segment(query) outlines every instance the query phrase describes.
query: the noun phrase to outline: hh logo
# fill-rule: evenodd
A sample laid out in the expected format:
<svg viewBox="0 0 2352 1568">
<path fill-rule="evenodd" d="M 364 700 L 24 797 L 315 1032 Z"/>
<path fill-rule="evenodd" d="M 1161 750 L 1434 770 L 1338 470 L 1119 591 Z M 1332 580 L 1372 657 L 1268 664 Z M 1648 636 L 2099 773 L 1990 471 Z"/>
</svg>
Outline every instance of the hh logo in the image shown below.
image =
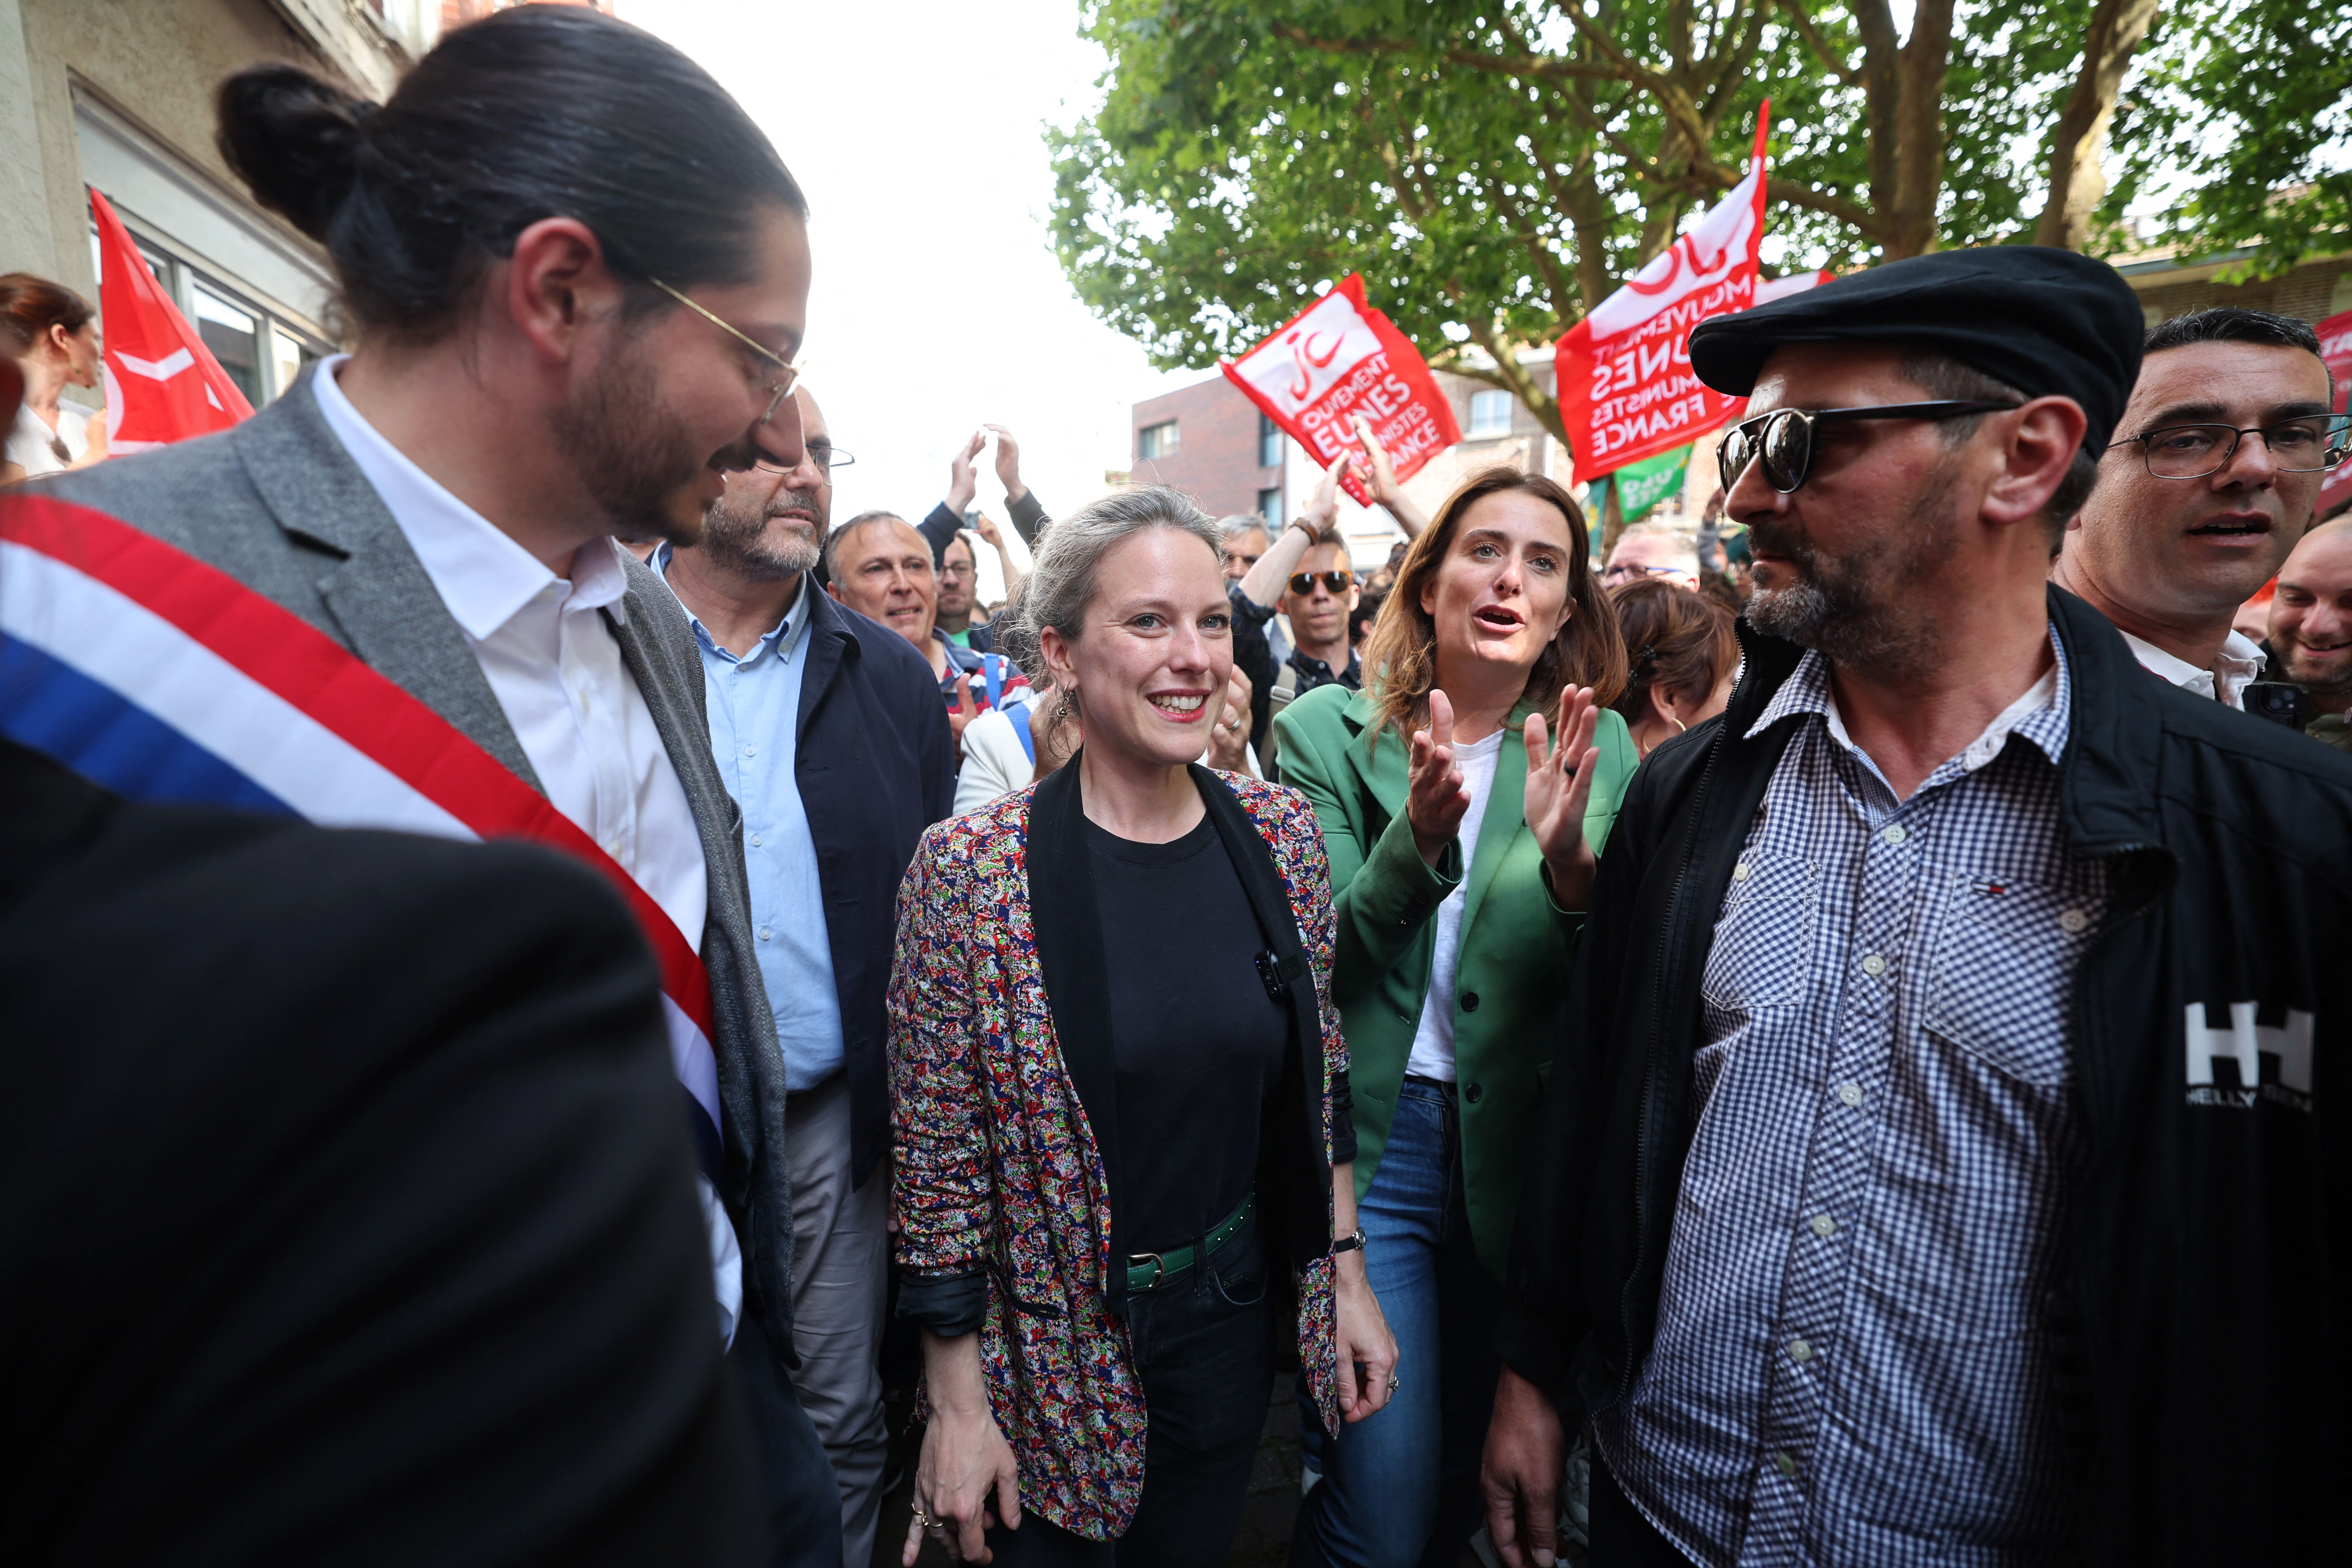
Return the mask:
<svg viewBox="0 0 2352 1568">
<path fill-rule="evenodd" d="M 2312 1110 L 2314 1014 L 2288 1009 L 2283 1026 L 2257 1026 L 2255 1002 L 2231 1003 L 2228 1027 L 2210 1027 L 2203 1003 L 2190 1003 L 2186 1007 L 2186 1072 L 2189 1103 L 2244 1109 L 2263 1098 L 2305 1111 Z M 2216 1085 L 2215 1063 L 2225 1059 L 2233 1062 L 2237 1081 L 2233 1088 Z M 2261 1058 L 2273 1058 L 2276 1069 L 2265 1082 Z"/>
</svg>

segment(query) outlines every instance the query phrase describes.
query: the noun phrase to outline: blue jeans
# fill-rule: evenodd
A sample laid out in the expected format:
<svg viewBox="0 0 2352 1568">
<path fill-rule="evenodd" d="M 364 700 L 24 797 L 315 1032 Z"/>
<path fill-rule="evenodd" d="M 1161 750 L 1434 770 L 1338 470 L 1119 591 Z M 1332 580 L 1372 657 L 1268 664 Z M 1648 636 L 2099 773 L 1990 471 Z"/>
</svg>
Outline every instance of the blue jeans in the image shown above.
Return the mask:
<svg viewBox="0 0 2352 1568">
<path fill-rule="evenodd" d="M 1320 1445 L 1325 1478 L 1301 1506 L 1289 1560 L 1297 1568 L 1323 1562 L 1355 1568 L 1453 1568 L 1479 1518 L 1478 1469 L 1500 1363 L 1492 1346 L 1503 1292 L 1477 1258 L 1463 1189 L 1459 1114 L 1452 1085 L 1408 1078 L 1374 1179 L 1359 1207 L 1370 1283 L 1399 1346 L 1398 1388 L 1384 1409 Z"/>
</svg>

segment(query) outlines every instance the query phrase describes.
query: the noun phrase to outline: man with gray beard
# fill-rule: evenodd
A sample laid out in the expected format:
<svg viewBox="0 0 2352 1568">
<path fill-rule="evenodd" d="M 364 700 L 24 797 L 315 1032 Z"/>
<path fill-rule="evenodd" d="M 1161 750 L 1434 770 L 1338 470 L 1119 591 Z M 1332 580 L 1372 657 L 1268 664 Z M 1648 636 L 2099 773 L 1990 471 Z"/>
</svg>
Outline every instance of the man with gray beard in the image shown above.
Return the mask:
<svg viewBox="0 0 2352 1568">
<path fill-rule="evenodd" d="M 651 563 L 688 612 L 703 660 L 712 755 L 741 812 L 756 951 L 782 1056 L 794 1232 L 795 1388 L 829 1454 L 841 1489 L 844 1563 L 866 1564 L 873 1551 L 887 1441 L 877 1356 L 886 1283 L 887 1174 L 877 1168 L 887 1143 L 884 993 L 894 947 L 896 890 L 923 829 L 950 815 L 955 751 L 929 663 L 896 632 L 844 609 L 811 581 L 829 518 L 833 444 L 820 409 L 804 388 L 796 392 L 803 438 L 798 462 L 766 461 L 729 477 L 724 494 L 709 506 L 699 543 L 661 547 Z"/>
<path fill-rule="evenodd" d="M 1721 449 L 1727 505 L 1755 552 L 1741 679 L 1725 712 L 1654 748 L 1628 788 L 1592 889 L 1511 1254 L 1498 1344 L 1505 1363 L 1483 1467 L 1492 1537 L 1507 1568 L 1551 1562 L 1563 1434 L 1590 1414 L 1592 1567 L 2115 1563 L 2321 1561 L 2341 1537 L 2328 1479 L 2352 1458 L 2342 1415 L 2352 1384 L 2337 1343 L 2352 1169 L 2332 1071 L 2352 1047 L 2339 959 L 2352 927 L 2352 761 L 2147 676 L 2108 619 L 2046 578 L 2062 531 L 2090 491 L 2141 367 L 2140 306 L 2111 267 L 2073 252 L 2019 246 L 1915 257 L 1696 327 L 1687 343 L 1694 375 L 1749 405 Z"/>
</svg>

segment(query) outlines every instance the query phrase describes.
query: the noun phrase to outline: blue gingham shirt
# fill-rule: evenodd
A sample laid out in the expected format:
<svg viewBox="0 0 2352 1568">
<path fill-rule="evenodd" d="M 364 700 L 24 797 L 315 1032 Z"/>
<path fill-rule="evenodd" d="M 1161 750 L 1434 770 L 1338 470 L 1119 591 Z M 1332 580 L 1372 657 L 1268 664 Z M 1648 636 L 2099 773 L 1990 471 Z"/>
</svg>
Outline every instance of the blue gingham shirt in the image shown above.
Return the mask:
<svg viewBox="0 0 2352 1568">
<path fill-rule="evenodd" d="M 1665 1261 L 1656 1339 L 1627 1400 L 1595 1422 L 1599 1447 L 1630 1500 L 1701 1564 L 2021 1564 L 2062 1560 L 2069 1501 L 2056 1450 L 2047 1324 L 2072 1141 L 2072 980 L 2105 910 L 2104 869 L 2071 851 L 2058 815 L 2070 697 L 2063 648 L 2053 670 L 1904 802 L 1844 733 L 1821 655 L 1808 653 L 1748 733 L 1806 714 L 1769 784 L 1722 904 L 1703 976 L 1704 1040 L 1692 1067 L 1695 1123 Z"/>
</svg>

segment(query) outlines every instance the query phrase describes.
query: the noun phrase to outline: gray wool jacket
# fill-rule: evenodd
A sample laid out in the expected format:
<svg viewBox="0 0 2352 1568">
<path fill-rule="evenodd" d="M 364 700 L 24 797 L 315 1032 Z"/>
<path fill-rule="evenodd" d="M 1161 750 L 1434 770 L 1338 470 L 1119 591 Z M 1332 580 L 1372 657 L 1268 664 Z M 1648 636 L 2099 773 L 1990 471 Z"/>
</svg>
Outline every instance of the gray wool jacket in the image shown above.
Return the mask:
<svg viewBox="0 0 2352 1568">
<path fill-rule="evenodd" d="M 308 384 L 311 371 L 278 400 L 230 431 L 41 480 L 44 493 L 110 514 L 209 563 L 310 622 L 457 728 L 536 790 L 545 793 L 464 637 L 384 503 L 335 437 Z M 722 1197 L 742 1246 L 747 1316 L 756 1318 L 782 1359 L 792 1362 L 790 1279 L 793 1239 L 784 1143 L 785 1075 L 753 943 L 740 811 L 725 789 L 709 751 L 702 665 L 688 618 L 675 598 L 649 570 L 629 559 L 624 619 L 605 618 L 688 799 L 705 857 L 709 903 L 699 951 L 710 976 L 725 1150 Z"/>
</svg>

